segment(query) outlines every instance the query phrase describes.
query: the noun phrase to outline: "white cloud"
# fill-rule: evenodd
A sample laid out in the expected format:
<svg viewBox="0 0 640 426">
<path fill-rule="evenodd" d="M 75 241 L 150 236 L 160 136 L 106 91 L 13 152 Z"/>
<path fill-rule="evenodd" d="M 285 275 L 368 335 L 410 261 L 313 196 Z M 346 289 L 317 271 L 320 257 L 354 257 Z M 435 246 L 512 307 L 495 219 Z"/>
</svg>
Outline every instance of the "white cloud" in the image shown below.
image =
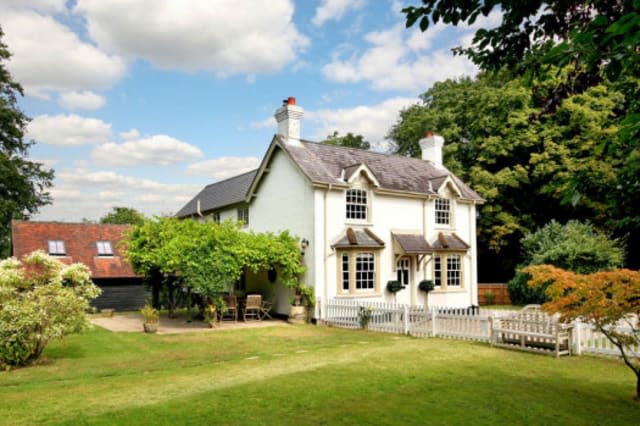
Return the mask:
<svg viewBox="0 0 640 426">
<path fill-rule="evenodd" d="M 28 160 L 35 162 L 43 164 L 44 168 L 48 169 L 52 168 L 57 164 L 58 164 L 60 160 L 59 159 L 51 158 L 35 158 L 33 157 Z"/>
<path fill-rule="evenodd" d="M 90 91 L 84 91 L 80 92 L 76 91 L 66 92 L 60 95 L 59 104 L 67 109 L 73 110 L 77 109 L 90 110 L 95 110 L 101 108 L 105 103 L 105 98 L 102 96 Z"/>
<path fill-rule="evenodd" d="M 82 218 L 97 219 L 105 214 L 114 206 L 130 206 L 148 215 L 172 213 L 181 208 L 197 191 L 201 189 L 201 185 L 179 184 L 167 184 L 152 180 L 121 175 L 111 171 L 92 171 L 85 169 L 63 169 L 58 172 L 55 179 L 55 185 L 50 191 L 53 198 L 53 204 L 43 207 L 36 219 L 47 220 L 80 221 Z"/>
<path fill-rule="evenodd" d="M 330 20 L 340 21 L 348 11 L 361 9 L 365 4 L 365 0 L 323 0 L 321 5 L 317 7 L 314 17 L 312 19 L 312 23 L 316 26 L 321 26 L 326 22 Z"/>
<path fill-rule="evenodd" d="M 92 159 L 97 163 L 115 166 L 156 165 L 166 165 L 189 161 L 202 157 L 202 153 L 200 149 L 194 146 L 169 136 L 165 135 L 154 135 L 143 139 L 129 140 L 121 144 L 113 143 L 105 143 L 95 148 L 91 154 Z"/>
<path fill-rule="evenodd" d="M 77 146 L 87 144 L 94 144 L 106 142 L 111 137 L 111 124 L 108 124 L 98 119 L 82 117 L 74 114 L 69 115 L 57 115 L 55 116 L 43 115 L 35 117 L 29 124 L 27 128 L 27 137 L 46 144 L 60 146 Z"/>
<path fill-rule="evenodd" d="M 219 0 L 214 2 L 207 0 L 172 1 L 168 0 L 119 0 L 119 7 L 114 7 L 113 3 L 100 0 L 79 0 L 73 11 L 85 17 L 89 35 L 102 49 L 119 55 L 144 58 L 159 68 L 186 71 L 212 71 L 221 77 L 243 72 L 248 74 L 279 71 L 287 64 L 295 61 L 297 53 L 309 43 L 308 39 L 299 33 L 293 22 L 294 6 L 290 0 L 269 0 L 255 1 Z"/>
<path fill-rule="evenodd" d="M 128 131 L 122 132 L 121 131 L 120 136 L 122 139 L 127 141 L 130 140 L 138 139 L 140 135 L 139 131 L 137 129 L 133 128 Z"/>
<path fill-rule="evenodd" d="M 186 174 L 209 177 L 220 180 L 230 177 L 256 169 L 260 165 L 260 160 L 255 157 L 222 157 L 218 158 L 192 164 L 188 166 Z"/>
<path fill-rule="evenodd" d="M 344 60 L 344 52 L 337 50 L 332 62 L 325 65 L 322 70 L 325 77 L 336 82 L 349 83 L 368 81 L 375 90 L 400 90 L 413 92 L 424 91 L 435 82 L 449 78 L 476 74 L 477 68 L 465 57 L 452 55 L 448 48 L 427 52 L 443 27 L 434 26 L 434 31 L 427 36 L 415 29 L 408 31 L 401 25 L 397 25 L 392 28 L 384 31 L 372 32 L 366 35 L 365 40 L 372 45 L 360 55 L 354 54 Z M 420 37 L 427 37 L 423 41 Z"/>
<path fill-rule="evenodd" d="M 19 10 L 23 10 L 28 9 L 35 10 L 40 12 L 57 13 L 63 12 L 65 9 L 66 0 L 3 0 L 0 8 Z"/>
<path fill-rule="evenodd" d="M 375 105 L 363 105 L 352 108 L 324 109 L 313 111 L 309 111 L 305 114 L 309 119 L 317 124 L 316 139 L 323 139 L 337 129 L 343 135 L 349 132 L 363 135 L 372 145 L 375 150 L 382 151 L 388 149 L 388 144 L 385 140 L 387 134 L 392 125 L 396 123 L 400 110 L 418 102 L 418 98 L 411 98 L 395 97 Z"/>
<path fill-rule="evenodd" d="M 106 88 L 111 86 L 122 77 L 125 71 L 125 64 L 119 57 L 106 54 L 94 46 L 80 40 L 70 28 L 61 24 L 49 16 L 44 16 L 32 11 L 3 10 L 2 25 L 5 35 L 5 41 L 13 55 L 7 63 L 7 67 L 17 81 L 23 85 L 27 94 L 46 99 L 48 91 L 67 91 Z"/>
</svg>

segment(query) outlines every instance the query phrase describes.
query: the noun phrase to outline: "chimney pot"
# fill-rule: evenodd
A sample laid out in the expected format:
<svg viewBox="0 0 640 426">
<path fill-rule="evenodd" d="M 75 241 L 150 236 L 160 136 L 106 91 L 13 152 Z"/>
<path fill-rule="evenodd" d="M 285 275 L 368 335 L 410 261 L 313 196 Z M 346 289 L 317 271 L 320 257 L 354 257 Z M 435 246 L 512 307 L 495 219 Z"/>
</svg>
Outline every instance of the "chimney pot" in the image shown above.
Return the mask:
<svg viewBox="0 0 640 426">
<path fill-rule="evenodd" d="M 427 131 L 424 138 L 419 141 L 422 152 L 422 159 L 430 161 L 437 165 L 442 165 L 442 148 L 444 143 L 444 139 L 442 136 L 438 135 L 431 131 Z"/>
<path fill-rule="evenodd" d="M 296 97 L 289 97 L 283 101 L 283 106 L 277 109 L 274 115 L 278 124 L 278 135 L 282 137 L 286 143 L 294 145 L 301 146 L 300 139 L 300 120 L 302 117 L 305 110 L 296 104 Z"/>
</svg>

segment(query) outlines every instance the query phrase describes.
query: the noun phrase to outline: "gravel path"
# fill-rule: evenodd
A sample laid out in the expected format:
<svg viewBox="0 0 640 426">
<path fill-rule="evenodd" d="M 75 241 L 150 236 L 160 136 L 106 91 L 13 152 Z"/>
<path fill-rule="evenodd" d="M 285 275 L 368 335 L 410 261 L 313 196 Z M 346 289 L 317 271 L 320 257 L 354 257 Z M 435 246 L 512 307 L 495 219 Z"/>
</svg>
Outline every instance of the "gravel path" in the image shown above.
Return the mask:
<svg viewBox="0 0 640 426">
<path fill-rule="evenodd" d="M 188 322 L 183 318 L 178 318 L 172 319 L 162 316 L 158 328 L 158 334 L 167 334 L 193 332 L 214 331 L 235 329 L 265 327 L 280 326 L 288 326 L 287 322 L 280 320 L 250 321 L 245 322 L 241 321 L 236 322 L 230 321 L 224 321 L 220 323 L 214 328 L 209 327 L 209 325 L 201 321 Z M 143 332 L 143 319 L 141 314 L 133 313 L 129 314 L 115 314 L 111 317 L 94 316 L 91 320 L 93 324 L 114 332 Z"/>
</svg>

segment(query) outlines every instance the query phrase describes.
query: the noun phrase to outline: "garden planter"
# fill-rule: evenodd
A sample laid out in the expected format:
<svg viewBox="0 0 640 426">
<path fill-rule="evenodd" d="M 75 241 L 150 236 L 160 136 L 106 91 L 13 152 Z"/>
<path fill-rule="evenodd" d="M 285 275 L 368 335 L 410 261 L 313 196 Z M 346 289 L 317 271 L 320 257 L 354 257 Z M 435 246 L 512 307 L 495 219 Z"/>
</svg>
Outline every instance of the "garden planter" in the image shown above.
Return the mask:
<svg viewBox="0 0 640 426">
<path fill-rule="evenodd" d="M 296 324 L 301 324 L 306 322 L 307 314 L 307 310 L 306 306 L 300 305 L 299 306 L 291 305 L 290 307 L 290 311 L 288 319 L 288 322 Z"/>
<path fill-rule="evenodd" d="M 143 323 L 144 331 L 146 333 L 156 333 L 158 329 L 158 324 L 156 323 Z"/>
</svg>

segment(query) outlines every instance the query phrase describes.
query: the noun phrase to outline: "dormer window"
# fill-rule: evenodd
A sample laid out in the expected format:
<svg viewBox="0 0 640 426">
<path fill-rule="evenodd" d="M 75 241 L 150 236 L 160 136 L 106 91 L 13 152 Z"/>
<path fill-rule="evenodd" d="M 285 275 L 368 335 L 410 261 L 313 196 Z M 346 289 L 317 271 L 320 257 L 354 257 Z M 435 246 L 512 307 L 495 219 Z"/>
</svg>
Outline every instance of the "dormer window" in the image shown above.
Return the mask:
<svg viewBox="0 0 640 426">
<path fill-rule="evenodd" d="M 112 248 L 111 243 L 110 241 L 96 241 L 98 256 L 113 256 L 113 252 Z"/>
<path fill-rule="evenodd" d="M 449 199 L 435 199 L 435 223 L 438 225 L 450 225 L 451 221 L 451 204 Z"/>
<path fill-rule="evenodd" d="M 65 246 L 64 241 L 60 240 L 48 240 L 49 255 L 56 256 L 65 256 L 66 254 Z"/>
<path fill-rule="evenodd" d="M 368 201 L 367 200 L 367 191 L 360 189 L 351 189 L 346 191 L 346 218 L 354 220 L 367 220 Z"/>
</svg>

